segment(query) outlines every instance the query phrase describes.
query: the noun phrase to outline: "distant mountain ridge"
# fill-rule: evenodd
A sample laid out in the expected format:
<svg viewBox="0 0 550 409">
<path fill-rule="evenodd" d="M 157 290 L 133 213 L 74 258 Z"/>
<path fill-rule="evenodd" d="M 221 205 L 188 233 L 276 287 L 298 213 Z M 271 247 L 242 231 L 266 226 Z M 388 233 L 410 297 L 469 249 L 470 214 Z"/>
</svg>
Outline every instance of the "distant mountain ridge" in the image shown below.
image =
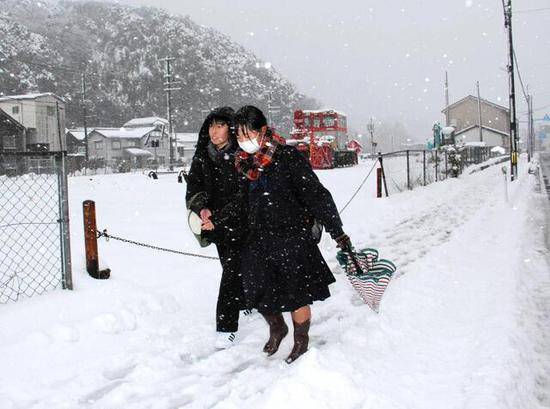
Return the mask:
<svg viewBox="0 0 550 409">
<path fill-rule="evenodd" d="M 290 128 L 293 108 L 318 108 L 318 102 L 296 91 L 296 87 L 274 69 L 267 69 L 259 58 L 217 31 L 196 24 L 188 17 L 174 15 L 160 9 L 90 1 L 76 2 L 62 1 L 0 0 L 0 93 L 7 95 L 38 91 L 55 93 L 67 99 L 67 126 L 81 126 L 83 121 L 82 72 L 86 72 L 88 120 L 89 126 L 119 126 L 134 117 L 147 116 L 166 116 L 166 98 L 164 88 L 165 63 L 161 59 L 168 56 L 173 57 L 172 66 L 173 80 L 183 89 L 172 92 L 173 115 L 175 130 L 182 132 L 196 131 L 208 110 L 214 106 L 229 105 L 235 108 L 245 104 L 254 104 L 267 111 L 269 92 L 272 96 L 272 104 L 282 108 L 273 114 L 274 122 L 283 132 Z"/>
</svg>

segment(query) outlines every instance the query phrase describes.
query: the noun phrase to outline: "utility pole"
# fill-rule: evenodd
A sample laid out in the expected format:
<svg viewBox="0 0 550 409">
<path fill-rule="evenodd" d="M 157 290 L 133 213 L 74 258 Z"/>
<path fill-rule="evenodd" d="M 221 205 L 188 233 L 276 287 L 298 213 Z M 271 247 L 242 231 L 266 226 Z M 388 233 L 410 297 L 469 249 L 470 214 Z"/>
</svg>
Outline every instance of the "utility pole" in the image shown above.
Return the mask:
<svg viewBox="0 0 550 409">
<path fill-rule="evenodd" d="M 532 134 L 532 123 L 531 119 L 532 115 L 531 110 L 531 97 L 528 93 L 527 97 L 528 111 L 528 129 L 527 140 L 527 144 L 528 162 L 530 162 L 532 157 L 532 142 L 531 138 Z"/>
<path fill-rule="evenodd" d="M 273 93 L 271 89 L 268 92 L 268 125 L 274 129 L 275 129 L 275 125 L 273 123 L 273 113 L 277 113 L 280 112 L 280 106 L 274 106 L 272 103 L 272 95 Z"/>
<path fill-rule="evenodd" d="M 528 94 L 528 104 L 529 112 L 528 116 L 529 126 L 529 152 L 528 150 L 529 156 L 529 161 L 533 158 L 536 147 L 536 141 L 535 134 L 534 121 L 533 114 L 534 116 L 533 105 L 533 96 Z"/>
<path fill-rule="evenodd" d="M 449 104 L 449 88 L 448 77 L 448 73 L 446 70 L 445 75 L 445 97 L 446 117 L 446 122 L 445 124 L 447 128 L 450 124 L 449 123 L 449 114 L 448 110 Z"/>
<path fill-rule="evenodd" d="M 181 87 L 174 88 L 173 86 L 178 84 L 181 82 L 173 82 L 172 79 L 171 66 L 171 62 L 176 59 L 173 57 L 166 57 L 160 60 L 165 62 L 165 68 L 164 83 L 163 83 L 166 94 L 167 115 L 169 131 L 169 167 L 171 171 L 173 169 L 174 155 L 174 145 L 173 131 L 172 118 L 171 95 L 171 91 L 181 90 Z"/>
<path fill-rule="evenodd" d="M 374 126 L 373 119 L 371 116 L 370 121 L 367 125 L 367 128 L 370 134 L 371 138 L 371 149 L 372 155 L 374 158 L 375 152 L 375 146 L 373 134 L 374 132 Z"/>
<path fill-rule="evenodd" d="M 88 141 L 87 118 L 87 110 L 86 103 L 87 105 L 86 94 L 86 78 L 83 72 L 81 76 L 82 88 L 82 93 L 83 115 L 84 134 L 85 150 L 85 170 L 88 166 L 89 154 L 88 145 Z"/>
<path fill-rule="evenodd" d="M 272 116 L 271 109 L 272 94 L 270 89 L 268 92 L 268 122 L 269 126 L 272 126 Z"/>
<path fill-rule="evenodd" d="M 483 141 L 482 119 L 481 102 L 480 95 L 479 82 L 478 80 L 476 84 L 477 88 L 478 110 L 479 122 L 479 141 L 482 142 L 484 142 Z"/>
<path fill-rule="evenodd" d="M 518 157 L 518 146 L 517 124 L 516 111 L 515 90 L 514 67 L 514 56 L 512 28 L 512 0 L 502 0 L 504 8 L 505 26 L 508 31 L 509 53 L 509 63 L 508 67 L 509 77 L 509 96 L 510 118 L 510 159 L 511 171 L 510 180 L 513 181 L 518 177 L 517 163 Z"/>
<path fill-rule="evenodd" d="M 536 141 L 535 134 L 534 121 L 533 114 L 534 116 L 533 105 L 533 97 L 531 94 L 529 99 L 530 105 L 530 112 L 531 114 L 529 120 L 530 120 L 531 136 L 530 134 L 531 140 L 531 157 L 532 157 L 536 148 Z"/>
</svg>

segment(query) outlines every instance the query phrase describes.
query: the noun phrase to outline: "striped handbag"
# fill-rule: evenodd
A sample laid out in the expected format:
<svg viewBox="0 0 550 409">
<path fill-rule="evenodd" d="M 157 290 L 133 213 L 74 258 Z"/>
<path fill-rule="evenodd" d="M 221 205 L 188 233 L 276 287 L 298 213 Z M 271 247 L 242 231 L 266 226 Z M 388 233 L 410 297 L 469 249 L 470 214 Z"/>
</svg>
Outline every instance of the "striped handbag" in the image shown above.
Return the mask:
<svg viewBox="0 0 550 409">
<path fill-rule="evenodd" d="M 345 272 L 347 277 L 351 284 L 366 304 L 377 313 L 383 295 L 397 267 L 391 261 L 383 259 L 378 260 L 378 250 L 371 248 L 367 248 L 356 252 L 339 251 L 336 257 Z"/>
</svg>

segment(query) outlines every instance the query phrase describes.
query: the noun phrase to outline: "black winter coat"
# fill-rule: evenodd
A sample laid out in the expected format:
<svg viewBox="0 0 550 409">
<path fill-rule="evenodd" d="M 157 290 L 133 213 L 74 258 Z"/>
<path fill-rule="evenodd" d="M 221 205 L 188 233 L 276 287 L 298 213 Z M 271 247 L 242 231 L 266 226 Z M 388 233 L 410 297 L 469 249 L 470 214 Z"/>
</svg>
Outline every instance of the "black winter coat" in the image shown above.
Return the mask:
<svg viewBox="0 0 550 409">
<path fill-rule="evenodd" d="M 234 137 L 230 138 L 230 144 L 219 152 L 210 142 L 208 131 L 209 118 L 207 118 L 200 131 L 196 151 L 187 180 L 186 202 L 188 208 L 199 214 L 201 210 L 206 208 L 212 211 L 211 220 L 216 228 L 212 232 L 202 232 L 209 240 L 217 244 L 232 245 L 241 243 L 246 231 L 243 225 L 244 214 L 240 194 L 240 186 L 235 168 L 235 154 L 237 143 Z"/>
<path fill-rule="evenodd" d="M 316 300 L 323 300 L 330 296 L 328 285 L 335 281 L 311 234 L 311 228 L 314 218 L 323 225 L 334 239 L 343 233 L 342 223 L 330 192 L 321 184 L 307 160 L 293 147 L 283 145 L 275 154 L 273 162 L 262 173 L 258 181 L 247 181 L 248 223 L 249 235 L 243 251 L 241 270 L 247 308 L 257 308 L 260 312 L 269 314 L 284 311 L 292 311 L 309 304 Z"/>
<path fill-rule="evenodd" d="M 294 147 L 282 145 L 280 151 L 276 153 L 272 164 L 264 170 L 262 176 L 256 181 L 248 181 L 249 227 L 252 231 L 260 231 L 277 236 L 288 237 L 310 232 L 315 217 L 334 238 L 343 234 L 342 225 L 337 209 L 330 193 L 321 183 L 305 157 Z"/>
</svg>

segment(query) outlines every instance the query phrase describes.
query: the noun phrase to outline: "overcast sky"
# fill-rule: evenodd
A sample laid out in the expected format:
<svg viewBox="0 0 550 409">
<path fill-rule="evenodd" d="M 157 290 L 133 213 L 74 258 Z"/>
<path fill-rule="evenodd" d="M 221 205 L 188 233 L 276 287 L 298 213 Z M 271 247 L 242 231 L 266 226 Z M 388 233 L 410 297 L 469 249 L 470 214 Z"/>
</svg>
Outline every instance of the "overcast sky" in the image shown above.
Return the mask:
<svg viewBox="0 0 550 409">
<path fill-rule="evenodd" d="M 445 70 L 449 75 L 451 103 L 469 94 L 475 94 L 475 82 L 480 81 L 481 97 L 508 106 L 507 55 L 507 39 L 503 22 L 502 0 L 346 0 L 334 1 L 312 0 L 282 0 L 272 1 L 250 0 L 124 0 L 123 3 L 161 7 L 171 12 L 189 16 L 199 24 L 214 27 L 267 61 L 299 87 L 301 91 L 322 101 L 324 106 L 347 112 L 351 126 L 357 131 L 365 133 L 365 125 L 371 116 L 383 121 L 398 120 L 405 124 L 416 138 L 423 140 L 430 136 L 433 122 L 442 119 L 441 110 L 444 106 L 444 86 Z M 550 106 L 550 0 L 514 0 L 514 29 L 516 52 L 524 83 L 530 85 L 536 107 Z M 518 82 L 518 111 L 520 115 L 526 108 Z M 550 111 L 549 107 L 536 112 L 539 117 Z"/>
</svg>

